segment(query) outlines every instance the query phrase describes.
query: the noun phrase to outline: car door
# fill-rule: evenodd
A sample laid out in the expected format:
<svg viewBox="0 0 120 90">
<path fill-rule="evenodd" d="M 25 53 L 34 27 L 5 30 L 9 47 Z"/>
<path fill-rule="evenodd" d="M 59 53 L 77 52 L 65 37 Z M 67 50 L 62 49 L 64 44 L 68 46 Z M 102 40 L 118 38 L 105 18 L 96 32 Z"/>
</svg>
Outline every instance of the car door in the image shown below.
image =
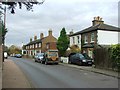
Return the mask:
<svg viewBox="0 0 120 90">
<path fill-rule="evenodd" d="M 79 53 L 77 53 L 76 56 L 76 64 L 79 64 L 80 60 Z"/>
</svg>

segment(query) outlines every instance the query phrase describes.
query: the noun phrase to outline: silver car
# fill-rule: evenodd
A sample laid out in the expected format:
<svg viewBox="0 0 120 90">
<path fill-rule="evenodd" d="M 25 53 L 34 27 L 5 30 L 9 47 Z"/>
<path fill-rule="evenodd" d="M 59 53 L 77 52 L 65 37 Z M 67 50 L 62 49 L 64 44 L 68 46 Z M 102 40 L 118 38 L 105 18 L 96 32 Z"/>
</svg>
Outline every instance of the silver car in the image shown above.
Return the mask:
<svg viewBox="0 0 120 90">
<path fill-rule="evenodd" d="M 35 60 L 35 62 L 40 62 L 40 64 L 43 59 L 44 53 L 37 53 L 34 58 Z"/>
</svg>

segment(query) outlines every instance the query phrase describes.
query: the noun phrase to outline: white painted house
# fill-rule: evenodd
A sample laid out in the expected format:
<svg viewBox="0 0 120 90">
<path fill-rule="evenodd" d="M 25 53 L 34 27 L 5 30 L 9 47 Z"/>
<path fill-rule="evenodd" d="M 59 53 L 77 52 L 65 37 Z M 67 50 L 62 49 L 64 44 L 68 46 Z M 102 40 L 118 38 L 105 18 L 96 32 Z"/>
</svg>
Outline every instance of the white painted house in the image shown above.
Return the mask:
<svg viewBox="0 0 120 90">
<path fill-rule="evenodd" d="M 105 25 L 103 20 L 102 22 L 102 17 L 101 19 L 98 15 L 98 17 L 94 17 L 94 20 L 92 22 L 92 26 L 89 27 L 85 29 L 75 33 L 69 35 L 70 37 L 70 46 L 75 45 L 73 44 L 77 45 L 82 48 L 82 52 L 86 52 L 90 57 L 93 57 L 93 52 L 94 48 L 96 45 L 100 46 L 105 45 L 109 45 L 116 44 L 120 43 L 119 37 L 120 35 L 120 28 L 116 27 L 106 24 Z M 80 38 L 79 37 L 80 42 L 78 44 L 78 35 Z"/>
<path fill-rule="evenodd" d="M 71 34 L 70 39 L 70 46 L 75 45 L 79 46 L 80 49 L 81 47 L 81 34 L 77 35 L 73 35 L 73 37 Z"/>
</svg>

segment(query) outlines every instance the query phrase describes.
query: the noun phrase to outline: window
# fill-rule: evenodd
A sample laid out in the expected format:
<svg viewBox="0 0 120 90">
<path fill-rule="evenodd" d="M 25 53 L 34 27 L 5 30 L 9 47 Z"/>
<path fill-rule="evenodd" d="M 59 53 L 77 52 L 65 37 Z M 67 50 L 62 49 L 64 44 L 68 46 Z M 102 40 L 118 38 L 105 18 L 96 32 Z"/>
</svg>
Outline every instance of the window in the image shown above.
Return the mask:
<svg viewBox="0 0 120 90">
<path fill-rule="evenodd" d="M 77 36 L 78 44 L 80 43 L 80 38 L 81 37 Z"/>
<path fill-rule="evenodd" d="M 37 44 L 35 44 L 35 48 L 37 48 Z"/>
<path fill-rule="evenodd" d="M 88 44 L 88 36 L 86 34 L 84 38 L 86 44 L 87 42 Z"/>
<path fill-rule="evenodd" d="M 75 44 L 75 37 L 73 37 L 73 44 Z"/>
<path fill-rule="evenodd" d="M 39 47 L 41 47 L 41 43 L 39 43 Z"/>
<path fill-rule="evenodd" d="M 95 39 L 94 34 L 94 33 L 91 33 L 91 42 L 94 42 L 94 37 Z"/>
<path fill-rule="evenodd" d="M 34 47 L 34 43 L 32 47 L 33 49 Z"/>
</svg>

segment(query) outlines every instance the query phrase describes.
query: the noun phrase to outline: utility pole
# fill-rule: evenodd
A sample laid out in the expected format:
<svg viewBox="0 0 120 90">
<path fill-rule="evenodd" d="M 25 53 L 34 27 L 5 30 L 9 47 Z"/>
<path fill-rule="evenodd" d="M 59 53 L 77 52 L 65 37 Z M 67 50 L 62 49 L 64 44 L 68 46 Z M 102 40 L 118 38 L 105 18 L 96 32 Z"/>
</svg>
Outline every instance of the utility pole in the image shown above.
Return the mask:
<svg viewBox="0 0 120 90">
<path fill-rule="evenodd" d="M 4 52 L 5 42 L 5 38 L 6 26 L 6 7 L 5 5 L 4 12 L 4 30 L 3 34 L 4 32 L 3 37 L 3 63 L 4 61 Z"/>
<path fill-rule="evenodd" d="M 1 13 L 4 17 L 4 20 L 2 25 L 3 29 L 2 36 L 2 58 L 3 56 L 2 60 L 4 63 L 4 51 L 5 41 L 4 43 L 5 39 L 6 27 L 6 6 L 3 8 L 1 7 L 2 10 L 4 10 L 4 12 L 0 12 L 0 15 Z"/>
</svg>

